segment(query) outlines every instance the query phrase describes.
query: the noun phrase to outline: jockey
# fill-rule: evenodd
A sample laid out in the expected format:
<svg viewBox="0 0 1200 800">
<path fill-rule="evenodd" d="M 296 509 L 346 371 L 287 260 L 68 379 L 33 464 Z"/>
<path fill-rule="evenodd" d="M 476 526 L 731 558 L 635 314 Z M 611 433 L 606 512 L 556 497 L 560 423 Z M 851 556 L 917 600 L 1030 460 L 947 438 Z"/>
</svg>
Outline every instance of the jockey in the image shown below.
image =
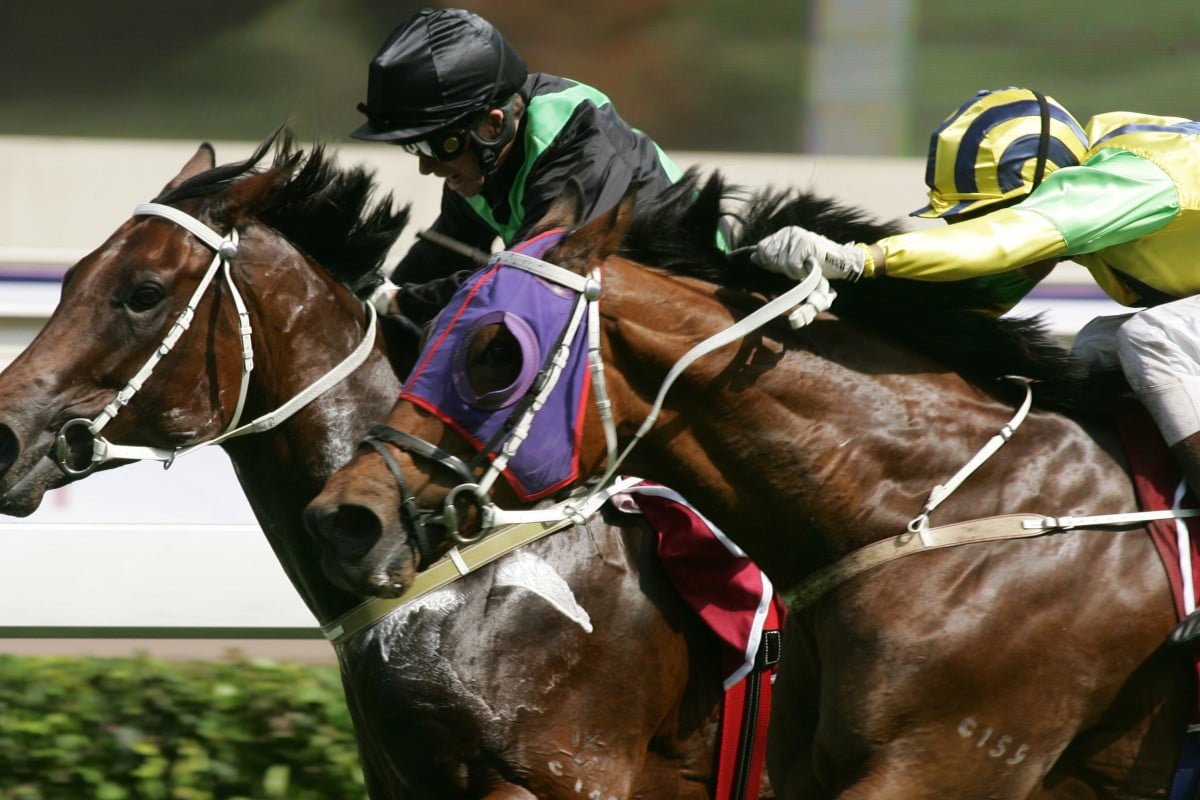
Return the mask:
<svg viewBox="0 0 1200 800">
<path fill-rule="evenodd" d="M 648 136 L 627 126 L 604 94 L 581 83 L 542 73 L 528 74 L 523 60 L 491 24 L 471 12 L 457 9 L 424 9 L 390 34 L 369 66 L 367 101 L 357 106 L 368 120 L 351 134 L 354 138 L 397 144 L 418 158 L 418 171 L 445 180 L 440 212 L 430 230 L 474 249 L 489 253 L 497 235 L 506 247 L 523 240 L 572 181 L 583 194 L 582 222 L 614 207 L 632 186 L 645 198 L 658 194 L 677 180 L 682 173 Z M 465 274 L 479 266 L 469 257 L 426 240 L 417 241 L 390 274 L 403 292 L 386 282 L 372 297 L 377 306 L 423 321 L 441 309 Z"/>
<path fill-rule="evenodd" d="M 1030 280 L 1040 279 L 1059 259 L 1070 259 L 1086 267 L 1100 287 L 1118 303 L 1143 310 L 1091 321 L 1077 335 L 1074 350 L 1100 368 L 1122 368 L 1134 393 L 1150 412 L 1180 465 L 1189 488 L 1200 493 L 1200 283 L 1200 270 L 1193 265 L 1200 245 L 1200 122 L 1125 112 L 1101 113 L 1083 128 L 1054 100 L 1024 88 L 979 93 L 954 112 L 932 135 L 927 174 L 930 203 L 916 215 L 942 217 L 954 225 L 890 236 L 873 243 L 838 243 L 798 227 L 785 228 L 758 243 L 753 260 L 769 270 L 799 277 L 806 259 L 817 258 L 827 278 L 852 280 L 884 275 L 921 280 L 940 281 L 1024 271 Z M 1171 636 L 1177 645 L 1200 646 L 1200 612 L 1193 612 Z"/>
</svg>

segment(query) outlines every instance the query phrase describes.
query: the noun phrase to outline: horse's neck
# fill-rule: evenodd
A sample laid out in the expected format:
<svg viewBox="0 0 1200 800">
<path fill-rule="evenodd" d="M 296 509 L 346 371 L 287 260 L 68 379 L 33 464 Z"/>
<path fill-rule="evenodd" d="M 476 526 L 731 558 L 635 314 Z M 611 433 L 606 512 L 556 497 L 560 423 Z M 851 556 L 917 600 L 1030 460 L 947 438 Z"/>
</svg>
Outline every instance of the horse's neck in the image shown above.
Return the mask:
<svg viewBox="0 0 1200 800">
<path fill-rule="evenodd" d="M 402 385 L 382 345 L 378 345 L 355 372 L 270 432 L 231 439 L 225 445 L 247 498 L 261 526 L 284 569 L 314 615 L 324 623 L 353 606 L 356 599 L 333 586 L 321 570 L 319 557 L 302 522 L 302 511 L 323 486 L 328 477 L 348 460 L 370 424 L 388 413 Z M 245 420 L 278 408 L 338 364 L 363 337 L 360 326 L 339 335 L 327 320 L 305 344 L 289 343 L 273 348 L 269 358 L 256 359 Z M 333 306 L 326 311 L 330 317 L 338 317 Z"/>
</svg>

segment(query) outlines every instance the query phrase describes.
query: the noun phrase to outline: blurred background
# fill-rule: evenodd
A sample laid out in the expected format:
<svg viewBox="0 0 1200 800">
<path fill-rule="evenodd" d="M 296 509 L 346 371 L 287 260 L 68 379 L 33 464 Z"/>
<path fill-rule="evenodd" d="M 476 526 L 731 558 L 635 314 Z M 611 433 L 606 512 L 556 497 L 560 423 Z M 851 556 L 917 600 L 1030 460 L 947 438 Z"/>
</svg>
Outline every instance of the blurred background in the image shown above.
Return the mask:
<svg viewBox="0 0 1200 800">
<path fill-rule="evenodd" d="M 977 89 L 1026 84 L 1053 95 L 1083 120 L 1101 110 L 1123 109 L 1196 118 L 1200 102 L 1190 83 L 1200 69 L 1200 4 L 1145 0 L 1138 3 L 1025 0 L 980 4 L 948 0 L 520 0 L 465 0 L 458 4 L 484 15 L 504 32 L 534 69 L 575 78 L 605 91 L 628 121 L 675 150 L 923 156 L 929 131 Z M 360 120 L 354 105 L 365 97 L 367 64 L 389 31 L 425 4 L 400 0 L 240 0 L 236 3 L 67 0 L 59 3 L 8 3 L 0 30 L 0 134 L 105 137 L 260 140 L 286 120 L 302 139 L 342 140 Z"/>
</svg>

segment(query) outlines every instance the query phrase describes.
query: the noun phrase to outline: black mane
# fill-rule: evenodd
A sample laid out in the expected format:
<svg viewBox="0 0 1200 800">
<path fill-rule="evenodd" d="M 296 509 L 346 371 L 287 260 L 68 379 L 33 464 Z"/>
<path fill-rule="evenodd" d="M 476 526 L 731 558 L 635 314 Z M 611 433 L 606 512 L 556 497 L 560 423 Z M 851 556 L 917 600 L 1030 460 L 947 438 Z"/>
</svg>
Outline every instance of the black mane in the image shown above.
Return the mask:
<svg viewBox="0 0 1200 800">
<path fill-rule="evenodd" d="M 165 191 L 154 201 L 167 204 L 189 198 L 218 196 L 239 180 L 265 170 L 261 164 L 273 146 L 275 153 L 268 168 L 287 167 L 294 172 L 272 195 L 266 207 L 258 211 L 258 218 L 291 241 L 336 278 L 355 289 L 375 279 L 388 253 L 409 219 L 409 206 L 394 211 L 391 193 L 374 202 L 376 188 L 373 174 L 361 167 L 340 168 L 319 142 L 308 153 L 296 148 L 290 133 L 282 129 L 261 143 L 248 160 L 219 166 L 190 178 L 177 187 Z M 212 210 L 219 215 L 219 205 Z"/>
<path fill-rule="evenodd" d="M 1040 318 L 997 318 L 973 309 L 989 308 L 995 301 L 970 282 L 928 282 L 878 277 L 854 283 L 839 282 L 832 311 L 840 317 L 928 355 L 990 391 L 1007 393 L 1005 376 L 1016 375 L 1036 381 L 1035 400 L 1043 407 L 1088 414 L 1107 413 L 1118 378 L 1090 376 L 1086 365 L 1057 342 Z M 712 174 L 701 187 L 698 173 L 691 169 L 682 180 L 656 198 L 639 204 L 620 254 L 638 262 L 729 287 L 774 296 L 790 288 L 795 282 L 750 264 L 749 248 L 767 235 L 787 225 L 799 225 L 840 242 L 872 242 L 901 230 L 897 222 L 880 223 L 860 210 L 805 192 L 766 190 L 750 194 L 726 184 L 720 174 Z M 728 252 L 717 245 L 717 231 L 724 231 Z M 727 203 L 737 207 L 736 216 L 725 212 Z"/>
</svg>

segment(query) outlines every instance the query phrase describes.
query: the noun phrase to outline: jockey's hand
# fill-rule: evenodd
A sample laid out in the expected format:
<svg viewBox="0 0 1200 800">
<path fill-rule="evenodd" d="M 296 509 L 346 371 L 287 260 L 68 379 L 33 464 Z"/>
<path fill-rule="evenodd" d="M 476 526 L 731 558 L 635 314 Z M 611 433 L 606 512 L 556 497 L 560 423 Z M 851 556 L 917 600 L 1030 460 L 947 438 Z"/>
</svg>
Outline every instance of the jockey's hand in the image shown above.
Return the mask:
<svg viewBox="0 0 1200 800">
<path fill-rule="evenodd" d="M 400 291 L 399 287 L 390 280 L 385 278 L 382 283 L 373 290 L 367 300 L 381 316 L 397 316 L 400 312 L 398 299 Z"/>
<path fill-rule="evenodd" d="M 757 265 L 771 271 L 783 274 L 798 280 L 806 276 L 805 261 L 813 258 L 821 265 L 823 275 L 830 279 L 857 280 L 863 275 L 867 252 L 864 247 L 854 244 L 842 244 L 798 226 L 788 226 L 762 239 L 755 247 L 750 259 Z"/>
<path fill-rule="evenodd" d="M 791 311 L 788 316 L 788 321 L 793 330 L 797 330 L 809 324 L 820 313 L 829 309 L 836 298 L 836 293 L 823 276 L 818 284 L 805 300 Z"/>
</svg>

